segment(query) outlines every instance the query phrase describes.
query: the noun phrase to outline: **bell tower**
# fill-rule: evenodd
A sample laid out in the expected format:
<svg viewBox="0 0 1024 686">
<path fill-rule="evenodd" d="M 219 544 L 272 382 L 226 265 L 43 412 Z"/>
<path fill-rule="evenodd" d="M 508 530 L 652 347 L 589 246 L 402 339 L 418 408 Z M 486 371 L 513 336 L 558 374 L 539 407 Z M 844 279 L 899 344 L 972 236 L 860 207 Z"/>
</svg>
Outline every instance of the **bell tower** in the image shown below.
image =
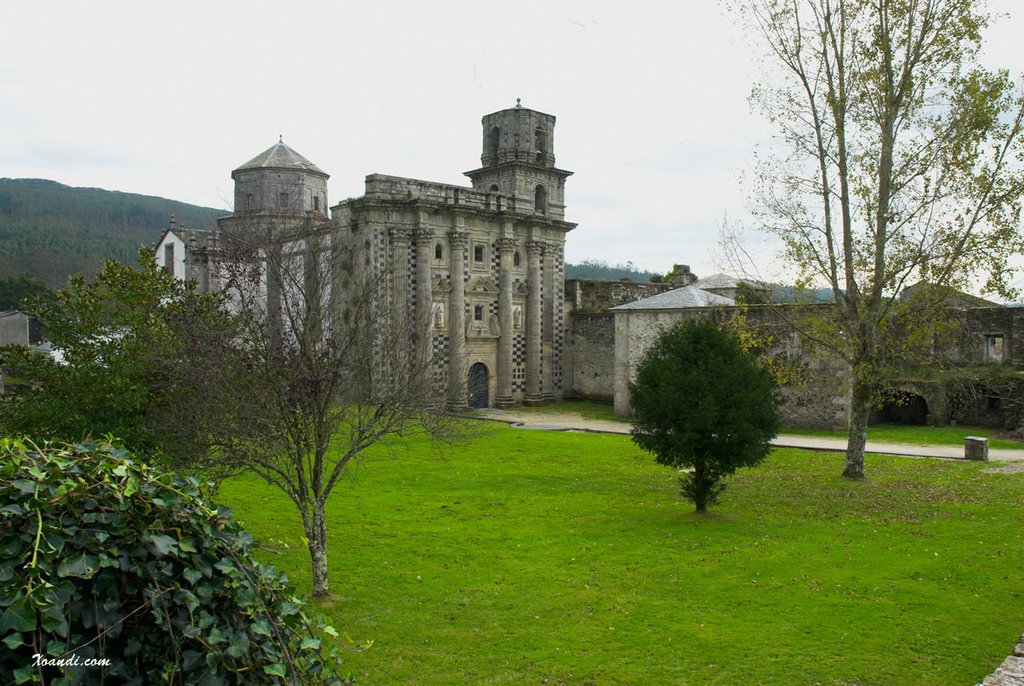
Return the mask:
<svg viewBox="0 0 1024 686">
<path fill-rule="evenodd" d="M 480 168 L 466 173 L 475 189 L 500 193 L 506 196 L 515 196 L 517 211 L 533 212 L 558 220 L 564 220 L 564 187 L 566 178 L 573 173 L 555 167 L 554 143 L 555 116 L 522 107 L 518 98 L 515 107 L 488 114 L 482 118 L 483 144 Z"/>
</svg>

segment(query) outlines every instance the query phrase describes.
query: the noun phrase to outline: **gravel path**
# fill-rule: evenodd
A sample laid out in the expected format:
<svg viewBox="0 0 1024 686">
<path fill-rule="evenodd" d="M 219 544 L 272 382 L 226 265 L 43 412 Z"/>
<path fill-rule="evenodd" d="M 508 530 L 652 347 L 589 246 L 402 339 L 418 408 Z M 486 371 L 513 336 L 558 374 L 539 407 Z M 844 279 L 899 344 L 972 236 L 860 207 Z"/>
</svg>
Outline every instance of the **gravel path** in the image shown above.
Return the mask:
<svg viewBox="0 0 1024 686">
<path fill-rule="evenodd" d="M 585 418 L 577 414 L 557 412 L 529 412 L 488 408 L 476 411 L 476 415 L 482 418 L 506 423 L 528 429 L 547 430 L 570 430 L 626 434 L 630 432 L 630 424 L 626 422 Z M 962 446 L 928 446 L 868 441 L 867 452 L 883 454 L 918 457 L 933 457 L 963 459 L 964 451 Z M 846 445 L 845 439 L 780 434 L 773 442 L 774 446 L 824 451 L 845 451 Z M 1011 462 L 1024 461 L 1024 449 L 989 449 L 989 461 Z"/>
</svg>

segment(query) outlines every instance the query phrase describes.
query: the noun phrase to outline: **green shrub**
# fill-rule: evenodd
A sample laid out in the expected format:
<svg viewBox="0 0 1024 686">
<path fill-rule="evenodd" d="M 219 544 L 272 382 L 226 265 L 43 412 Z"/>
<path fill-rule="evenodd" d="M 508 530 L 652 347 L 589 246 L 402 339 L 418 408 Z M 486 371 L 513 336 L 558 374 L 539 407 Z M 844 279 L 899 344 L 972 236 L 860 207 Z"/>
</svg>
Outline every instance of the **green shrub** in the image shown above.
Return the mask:
<svg viewBox="0 0 1024 686">
<path fill-rule="evenodd" d="M 703 513 L 718 500 L 724 488 L 723 479 L 740 467 L 757 465 L 765 458 L 779 426 L 778 401 L 771 373 L 750 353 L 744 350 L 738 338 L 710 321 L 686 319 L 663 333 L 644 355 L 638 367 L 636 380 L 629 385 L 634 422 L 632 436 L 637 446 L 655 454 L 658 464 L 691 469 L 680 477 L 681 494 L 696 505 L 696 513 Z"/>
<path fill-rule="evenodd" d="M 131 454 L 107 444 L 45 445 L 41 449 L 30 442 L 4 439 L 0 443 L 0 642 L 0 683 L 214 684 L 342 684 L 335 629 L 308 618 L 299 600 L 290 594 L 286 576 L 250 557 L 251 536 L 232 520 L 228 509 L 205 504 L 195 479 L 184 479 L 132 460 Z M 78 661 L 79 665 L 40 664 L 35 653 L 51 661 Z M 109 665 L 82 666 L 86 660 L 109 660 Z"/>
</svg>

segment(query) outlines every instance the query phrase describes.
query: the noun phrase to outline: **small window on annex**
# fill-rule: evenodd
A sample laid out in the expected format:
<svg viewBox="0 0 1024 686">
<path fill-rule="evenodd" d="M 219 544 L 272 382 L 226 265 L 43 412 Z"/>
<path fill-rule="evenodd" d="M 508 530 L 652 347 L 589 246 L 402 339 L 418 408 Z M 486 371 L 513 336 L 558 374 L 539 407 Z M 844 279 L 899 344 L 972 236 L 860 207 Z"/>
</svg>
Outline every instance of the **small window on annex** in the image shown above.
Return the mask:
<svg viewBox="0 0 1024 686">
<path fill-rule="evenodd" d="M 320 208 L 319 200 L 319 196 L 315 192 L 311 192 L 312 208 L 313 210 L 318 212 Z"/>
<path fill-rule="evenodd" d="M 252 193 L 248 193 L 246 196 L 246 205 L 245 209 L 250 211 L 255 209 L 254 197 Z"/>
<path fill-rule="evenodd" d="M 279 208 L 287 208 L 289 205 L 289 196 L 287 192 L 283 192 L 279 194 Z"/>
<path fill-rule="evenodd" d="M 164 268 L 173 274 L 174 268 L 174 263 L 175 251 L 173 243 L 167 243 L 164 248 Z"/>
<path fill-rule="evenodd" d="M 1002 334 L 985 335 L 983 346 L 983 361 L 989 363 L 998 363 L 1003 361 L 1004 343 L 1004 338 Z"/>
</svg>

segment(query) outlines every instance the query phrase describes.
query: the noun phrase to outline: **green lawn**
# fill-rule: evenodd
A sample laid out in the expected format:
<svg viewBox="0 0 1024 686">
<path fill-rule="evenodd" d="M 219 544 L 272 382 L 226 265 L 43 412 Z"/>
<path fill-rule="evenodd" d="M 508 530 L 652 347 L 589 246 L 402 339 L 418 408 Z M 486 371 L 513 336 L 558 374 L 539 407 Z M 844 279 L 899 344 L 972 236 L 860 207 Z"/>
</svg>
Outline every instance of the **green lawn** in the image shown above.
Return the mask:
<svg viewBox="0 0 1024 686">
<path fill-rule="evenodd" d="M 637 450 L 626 436 L 526 431 L 490 424 L 472 444 L 437 453 L 417 439 L 393 454 L 372 453 L 339 485 L 329 511 L 332 600 L 313 605 L 357 641 L 374 640 L 373 647 L 347 659 L 360 684 L 589 684 L 970 685 L 978 682 L 1005 658 L 1024 626 L 1024 595 L 1020 576 L 1024 547 L 1019 504 L 1024 500 L 1024 474 L 988 474 L 983 464 L 868 456 L 866 482 L 842 480 L 840 455 L 779 449 L 761 467 L 737 474 L 713 515 L 700 518 L 678 499 L 674 474 Z M 262 559 L 286 570 L 303 594 L 310 592 L 308 561 L 297 516 L 285 496 L 248 477 L 225 482 L 220 494 L 263 544 L 289 549 L 260 552 Z"/>
</svg>

